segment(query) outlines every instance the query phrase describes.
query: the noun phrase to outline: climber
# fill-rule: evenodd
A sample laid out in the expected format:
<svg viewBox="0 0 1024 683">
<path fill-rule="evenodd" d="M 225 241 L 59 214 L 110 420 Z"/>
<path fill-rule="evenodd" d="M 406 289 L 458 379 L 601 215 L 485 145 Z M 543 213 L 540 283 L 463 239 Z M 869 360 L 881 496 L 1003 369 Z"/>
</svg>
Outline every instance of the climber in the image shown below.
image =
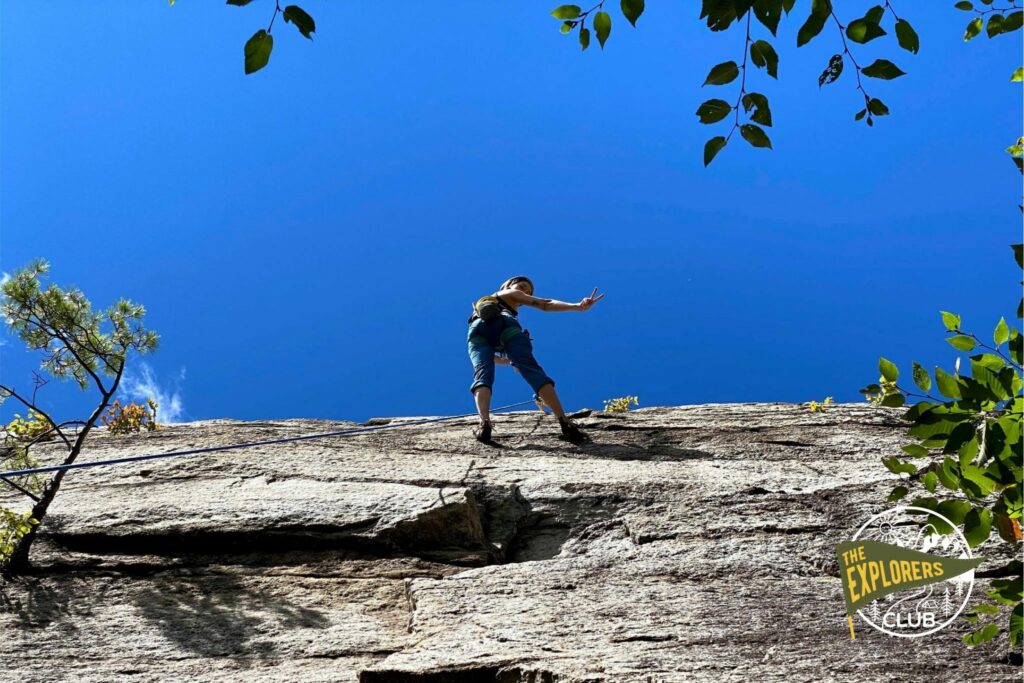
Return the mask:
<svg viewBox="0 0 1024 683">
<path fill-rule="evenodd" d="M 577 444 L 587 440 L 586 435 L 567 417 L 554 389 L 554 381 L 548 377 L 534 358 L 529 333 L 521 327 L 518 318 L 518 308 L 523 305 L 546 311 L 586 311 L 605 296 L 595 288 L 590 296 L 575 304 L 533 296 L 534 288 L 531 280 L 524 276 L 515 276 L 505 281 L 496 293 L 477 302 L 469 319 L 468 340 L 469 355 L 474 367 L 474 380 L 471 386 L 480 420 L 479 426 L 473 432 L 476 439 L 487 444 L 491 438 L 490 404 L 496 364 L 510 364 L 533 388 L 538 406 L 545 405 L 552 410 L 559 421 L 563 438 Z M 484 306 L 493 306 L 494 312 L 488 312 Z"/>
</svg>

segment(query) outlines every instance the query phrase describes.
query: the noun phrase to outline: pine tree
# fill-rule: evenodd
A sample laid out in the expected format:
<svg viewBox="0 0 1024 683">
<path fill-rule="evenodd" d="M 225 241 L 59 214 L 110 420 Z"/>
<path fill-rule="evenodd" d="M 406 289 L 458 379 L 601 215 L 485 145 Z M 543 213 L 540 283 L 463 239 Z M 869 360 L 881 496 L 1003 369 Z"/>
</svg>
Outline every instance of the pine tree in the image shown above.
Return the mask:
<svg viewBox="0 0 1024 683">
<path fill-rule="evenodd" d="M 950 588 L 946 587 L 943 600 L 941 606 L 942 611 L 944 616 L 948 616 L 954 611 L 954 607 L 951 600 L 950 595 L 949 589 Z"/>
<path fill-rule="evenodd" d="M 9 386 L 0 383 L 0 401 L 14 399 L 36 414 L 46 427 L 66 448 L 62 465 L 71 465 L 83 450 L 86 439 L 117 391 L 123 375 L 129 352 L 148 353 L 156 349 L 159 336 L 141 326 L 146 309 L 125 299 L 120 300 L 103 313 L 93 311 L 91 303 L 78 289 L 63 290 L 52 284 L 43 290 L 40 279 L 49 271 L 49 264 L 40 258 L 0 283 L 0 315 L 31 350 L 43 352 L 42 368 L 58 379 L 72 378 L 84 390 L 94 385 L 100 394 L 98 404 L 86 420 L 56 421 L 31 399 L 25 397 Z M 51 477 L 39 495 L 4 478 L 36 502 L 26 519 L 0 507 L 0 538 L 16 538 L 16 544 L 0 544 L 0 567 L 7 574 L 24 573 L 29 567 L 29 550 L 67 471 L 61 470 Z M 65 429 L 70 425 L 76 426 L 74 435 Z M 105 319 L 109 332 L 100 329 Z M 25 452 L 38 438 L 24 445 Z M 9 528 L 13 520 L 15 526 L 13 533 Z"/>
</svg>

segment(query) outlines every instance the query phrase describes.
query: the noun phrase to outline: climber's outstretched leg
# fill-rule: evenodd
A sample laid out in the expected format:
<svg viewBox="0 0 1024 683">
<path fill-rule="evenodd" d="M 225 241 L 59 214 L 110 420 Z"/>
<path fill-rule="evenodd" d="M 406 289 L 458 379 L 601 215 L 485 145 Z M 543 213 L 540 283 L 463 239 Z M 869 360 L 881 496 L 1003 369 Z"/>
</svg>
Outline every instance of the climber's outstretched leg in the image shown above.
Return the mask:
<svg viewBox="0 0 1024 683">
<path fill-rule="evenodd" d="M 470 334 L 468 340 L 468 351 L 474 370 L 474 379 L 470 389 L 474 396 L 476 407 L 480 417 L 480 423 L 473 433 L 476 439 L 485 443 L 490 442 L 492 428 L 490 418 L 490 404 L 492 396 L 492 388 L 495 374 L 494 347 L 482 332 L 477 332 L 482 321 L 478 321 L 477 326 L 470 328 Z"/>
<path fill-rule="evenodd" d="M 508 338 L 505 342 L 505 350 L 511 363 L 534 390 L 536 394 L 553 412 L 559 421 L 563 437 L 574 443 L 581 443 L 587 440 L 586 435 L 567 417 L 554 389 L 554 381 L 546 374 L 533 356 L 532 343 L 528 333 L 521 331 Z"/>
<path fill-rule="evenodd" d="M 562 435 L 565 439 L 573 443 L 582 443 L 589 440 L 585 433 L 581 431 L 577 425 L 571 421 L 565 413 L 554 389 L 553 383 L 544 386 L 536 393 L 542 402 L 552 409 L 560 424 Z"/>
<path fill-rule="evenodd" d="M 491 438 L 492 428 L 489 414 L 492 391 L 490 387 L 484 386 L 480 386 L 475 390 L 474 395 L 476 405 L 480 418 L 480 425 L 473 431 L 475 438 L 482 442 L 489 442 Z"/>
</svg>

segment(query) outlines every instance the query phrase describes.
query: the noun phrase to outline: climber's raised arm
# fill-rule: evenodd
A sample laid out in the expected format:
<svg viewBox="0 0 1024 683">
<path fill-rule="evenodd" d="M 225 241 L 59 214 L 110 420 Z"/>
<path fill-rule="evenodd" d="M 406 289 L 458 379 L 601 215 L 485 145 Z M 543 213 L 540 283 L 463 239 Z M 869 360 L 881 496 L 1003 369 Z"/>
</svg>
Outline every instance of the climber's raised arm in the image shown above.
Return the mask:
<svg viewBox="0 0 1024 683">
<path fill-rule="evenodd" d="M 510 288 L 498 293 L 502 298 L 515 304 L 529 306 L 545 311 L 551 312 L 579 310 L 583 311 L 587 310 L 606 295 L 604 294 L 597 295 L 598 288 L 594 288 L 592 294 L 577 303 L 570 303 L 551 299 L 535 297 L 518 289 Z"/>
</svg>

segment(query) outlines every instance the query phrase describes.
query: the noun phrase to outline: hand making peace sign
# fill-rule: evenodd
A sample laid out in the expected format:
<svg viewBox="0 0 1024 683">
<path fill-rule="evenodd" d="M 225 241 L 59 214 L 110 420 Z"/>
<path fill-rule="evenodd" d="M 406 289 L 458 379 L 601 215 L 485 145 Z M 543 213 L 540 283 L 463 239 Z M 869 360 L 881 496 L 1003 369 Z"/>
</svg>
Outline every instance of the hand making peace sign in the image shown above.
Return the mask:
<svg viewBox="0 0 1024 683">
<path fill-rule="evenodd" d="M 606 295 L 603 293 L 597 296 L 598 289 L 596 286 L 590 296 L 583 299 L 578 303 L 579 309 L 585 311 L 590 309 L 594 304 L 602 299 Z"/>
</svg>

